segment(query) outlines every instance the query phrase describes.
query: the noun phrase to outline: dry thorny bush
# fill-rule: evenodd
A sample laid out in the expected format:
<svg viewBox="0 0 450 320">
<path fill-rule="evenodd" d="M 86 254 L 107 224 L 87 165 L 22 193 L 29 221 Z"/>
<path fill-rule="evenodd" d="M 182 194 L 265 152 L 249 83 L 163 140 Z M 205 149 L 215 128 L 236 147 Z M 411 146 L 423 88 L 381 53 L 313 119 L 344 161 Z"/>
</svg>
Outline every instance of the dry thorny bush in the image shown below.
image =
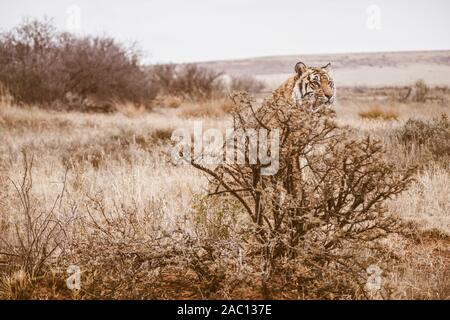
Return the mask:
<svg viewBox="0 0 450 320">
<path fill-rule="evenodd" d="M 30 277 L 34 277 L 40 273 L 48 260 L 59 247 L 59 242 L 64 231 L 63 227 L 56 217 L 56 211 L 62 197 L 62 193 L 57 196 L 52 207 L 47 211 L 43 212 L 39 212 L 34 203 L 35 199 L 32 197 L 31 190 L 33 186 L 32 172 L 33 164 L 33 158 L 29 159 L 24 152 L 24 173 L 21 181 L 17 182 L 10 180 L 16 193 L 15 199 L 19 208 L 20 215 L 16 217 L 8 217 L 8 220 L 2 220 L 2 233 L 0 236 L 0 255 L 9 257 L 9 262 L 20 266 Z"/>
<path fill-rule="evenodd" d="M 224 74 L 195 64 L 187 64 L 178 66 L 173 64 L 151 66 L 150 73 L 153 83 L 157 84 L 162 93 L 162 94 L 177 97 L 183 99 L 199 101 L 203 101 L 217 97 L 221 97 L 223 88 L 219 78 Z"/>
<path fill-rule="evenodd" d="M 417 102 L 424 102 L 431 97 L 428 96 L 430 90 L 429 86 L 422 80 L 418 80 L 413 86 L 406 87 L 406 91 L 403 95 L 399 95 L 398 98 L 399 101 L 406 101 L 411 100 Z"/>
<path fill-rule="evenodd" d="M 258 161 L 254 165 L 250 162 L 246 151 L 246 165 L 226 162 L 215 169 L 193 160 L 191 164 L 211 177 L 210 184 L 211 196 L 234 199 L 249 218 L 248 227 L 252 234 L 253 244 L 249 254 L 261 257 L 262 268 L 261 287 L 265 297 L 271 297 L 277 292 L 296 291 L 298 296 L 319 297 L 363 297 L 368 295 L 363 286 L 367 279 L 366 267 L 374 263 L 387 270 L 386 250 L 380 241 L 389 235 L 401 231 L 402 227 L 398 220 L 386 214 L 385 201 L 405 190 L 412 180 L 413 168 L 400 172 L 383 158 L 383 149 L 379 142 L 368 137 L 362 140 L 352 137 L 348 128 L 338 128 L 333 121 L 334 112 L 324 107 L 314 110 L 308 102 L 299 107 L 281 97 L 276 96 L 264 102 L 258 111 L 247 94 L 241 93 L 233 97 L 236 107 L 233 113 L 234 130 L 242 130 L 249 138 L 255 129 L 264 129 L 271 133 L 278 129 L 280 140 L 278 149 L 269 152 L 279 152 L 279 170 L 272 175 L 265 176 L 263 172 L 266 165 Z"/>
<path fill-rule="evenodd" d="M 423 158 L 427 158 L 448 166 L 447 160 L 450 155 L 450 122 L 448 118 L 445 114 L 442 114 L 440 118 L 434 118 L 430 120 L 410 119 L 401 127 L 395 130 L 392 135 L 394 140 L 409 151 L 409 152 L 414 151 L 416 158 L 420 158 L 418 155 L 424 155 L 420 157 Z"/>
</svg>

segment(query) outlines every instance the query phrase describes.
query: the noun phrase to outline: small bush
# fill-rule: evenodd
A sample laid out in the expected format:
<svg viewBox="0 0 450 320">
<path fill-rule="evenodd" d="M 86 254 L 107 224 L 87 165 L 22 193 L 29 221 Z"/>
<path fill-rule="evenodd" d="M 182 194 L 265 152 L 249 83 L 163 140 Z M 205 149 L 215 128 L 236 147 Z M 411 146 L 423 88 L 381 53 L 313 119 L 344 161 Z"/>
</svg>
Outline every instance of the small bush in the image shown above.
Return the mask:
<svg viewBox="0 0 450 320">
<path fill-rule="evenodd" d="M 258 93 L 262 91 L 265 87 L 264 83 L 263 82 L 258 80 L 253 77 L 247 76 L 243 76 L 241 77 L 232 77 L 231 79 L 230 86 L 230 90 L 231 92 L 236 91 L 245 91 L 251 93 Z"/>
<path fill-rule="evenodd" d="M 5 232 L 0 233 L 0 257 L 7 256 L 10 258 L 10 266 L 22 270 L 28 277 L 33 278 L 43 273 L 46 269 L 49 263 L 56 251 L 61 249 L 61 241 L 64 236 L 64 230 L 62 224 L 56 217 L 56 212 L 57 204 L 63 197 L 65 186 L 55 200 L 53 207 L 45 211 L 39 211 L 36 205 L 36 200 L 32 192 L 33 184 L 32 174 L 33 166 L 33 158 L 29 159 L 25 151 L 23 153 L 23 165 L 24 171 L 20 182 L 10 181 L 16 193 L 12 198 L 18 203 L 20 210 L 20 214 L 9 221 L 5 227 Z"/>
<path fill-rule="evenodd" d="M 423 80 L 419 80 L 414 84 L 413 91 L 415 92 L 414 99 L 417 102 L 425 102 L 429 91 L 429 87 L 428 86 Z"/>
<path fill-rule="evenodd" d="M 204 101 L 210 99 L 223 97 L 224 93 L 224 88 L 223 83 L 219 80 L 223 73 L 194 64 L 175 65 L 171 64 L 153 66 L 150 70 L 150 74 L 153 82 L 160 88 L 163 94 L 187 99 L 197 101 Z"/>
<path fill-rule="evenodd" d="M 400 101 L 401 102 L 405 102 L 409 101 L 418 102 L 422 103 L 426 101 L 429 96 L 430 89 L 428 85 L 422 80 L 417 80 L 415 84 L 402 89 L 394 95 L 396 100 Z"/>
<path fill-rule="evenodd" d="M 253 250 L 261 256 L 264 275 L 262 288 L 268 298 L 281 287 L 299 291 L 299 295 L 307 289 L 310 296 L 323 297 L 325 291 L 330 299 L 334 294 L 354 298 L 367 296 L 361 288 L 367 280 L 366 269 L 376 257 L 381 257 L 377 251 L 382 246 L 380 240 L 400 230 L 400 223 L 395 217 L 386 215 L 386 200 L 404 191 L 412 180 L 413 169 L 407 169 L 399 173 L 393 164 L 386 161 L 381 143 L 368 137 L 361 140 L 353 137 L 348 129 L 337 127 L 333 120 L 333 112 L 325 107 L 314 113 L 309 112 L 313 106 L 305 105 L 300 107 L 282 97 L 277 96 L 264 102 L 261 108 L 256 111 L 252 101 L 246 94 L 240 93 L 233 97 L 236 107 L 233 111 L 233 127 L 235 131 L 252 129 L 279 130 L 280 139 L 278 150 L 269 150 L 279 154 L 279 170 L 269 177 L 263 174 L 264 165 L 259 162 L 254 164 L 222 163 L 219 168 L 213 169 L 191 160 L 191 165 L 210 176 L 212 194 L 219 194 L 233 198 L 240 203 L 242 212 L 246 214 L 251 221 L 254 242 Z M 329 279 L 340 279 L 332 286 L 335 292 L 331 292 L 328 283 Z"/>
<path fill-rule="evenodd" d="M 448 118 L 444 113 L 440 118 L 436 118 L 427 121 L 416 119 L 409 119 L 404 126 L 394 131 L 392 136 L 401 144 L 407 148 L 412 148 L 416 146 L 427 149 L 435 159 L 447 159 L 450 155 L 450 122 Z"/>
<path fill-rule="evenodd" d="M 378 106 L 373 106 L 368 109 L 365 110 L 358 113 L 359 116 L 364 119 L 375 120 L 385 120 L 383 121 L 398 120 L 398 115 L 395 111 L 389 110 L 383 110 Z"/>
</svg>

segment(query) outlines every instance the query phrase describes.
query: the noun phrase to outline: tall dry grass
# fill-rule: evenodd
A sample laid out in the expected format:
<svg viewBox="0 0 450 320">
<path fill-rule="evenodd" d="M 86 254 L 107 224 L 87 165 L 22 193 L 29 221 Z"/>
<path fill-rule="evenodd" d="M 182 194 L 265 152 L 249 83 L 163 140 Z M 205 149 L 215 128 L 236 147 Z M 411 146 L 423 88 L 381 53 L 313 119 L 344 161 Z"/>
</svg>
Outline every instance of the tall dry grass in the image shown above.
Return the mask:
<svg viewBox="0 0 450 320">
<path fill-rule="evenodd" d="M 360 117 L 364 119 L 375 120 L 383 120 L 387 121 L 392 120 L 397 120 L 399 116 L 398 113 L 393 110 L 385 110 L 381 109 L 378 105 L 373 105 L 368 108 L 358 113 Z"/>
</svg>

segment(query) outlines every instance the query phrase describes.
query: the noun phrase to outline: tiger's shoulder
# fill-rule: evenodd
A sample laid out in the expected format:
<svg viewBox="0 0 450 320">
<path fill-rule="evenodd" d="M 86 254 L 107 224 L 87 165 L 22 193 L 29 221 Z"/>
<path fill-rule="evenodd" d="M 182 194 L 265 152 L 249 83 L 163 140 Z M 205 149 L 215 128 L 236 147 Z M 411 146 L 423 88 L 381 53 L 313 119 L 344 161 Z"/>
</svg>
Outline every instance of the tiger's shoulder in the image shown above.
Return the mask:
<svg viewBox="0 0 450 320">
<path fill-rule="evenodd" d="M 295 88 L 299 77 L 297 75 L 289 78 L 282 83 L 278 88 L 273 91 L 272 96 L 273 97 L 280 97 L 288 101 L 295 102 L 296 102 L 295 95 Z"/>
</svg>

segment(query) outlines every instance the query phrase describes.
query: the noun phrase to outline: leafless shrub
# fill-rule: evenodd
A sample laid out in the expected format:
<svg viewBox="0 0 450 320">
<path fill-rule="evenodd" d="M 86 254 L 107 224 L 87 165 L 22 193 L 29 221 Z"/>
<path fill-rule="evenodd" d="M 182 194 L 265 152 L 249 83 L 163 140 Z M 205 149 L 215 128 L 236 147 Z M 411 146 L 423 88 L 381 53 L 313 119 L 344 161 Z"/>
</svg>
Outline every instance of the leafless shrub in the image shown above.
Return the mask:
<svg viewBox="0 0 450 320">
<path fill-rule="evenodd" d="M 10 180 L 15 190 L 17 199 L 20 204 L 20 212 L 21 216 L 11 218 L 6 227 L 6 232 L 2 232 L 0 236 L 0 256 L 8 257 L 12 267 L 20 268 L 31 278 L 41 274 L 48 265 L 49 261 L 57 250 L 61 249 L 60 242 L 61 238 L 64 234 L 64 230 L 63 226 L 56 216 L 56 209 L 64 194 L 65 182 L 61 192 L 56 198 L 52 207 L 47 211 L 41 211 L 36 207 L 32 192 L 33 182 L 32 176 L 33 162 L 33 158 L 29 159 L 25 151 L 23 154 L 23 166 L 24 170 L 21 182 L 15 182 Z"/>
<path fill-rule="evenodd" d="M 415 93 L 414 100 L 417 102 L 425 102 L 429 91 L 429 87 L 428 86 L 423 80 L 418 80 L 414 85 L 414 89 Z"/>
<path fill-rule="evenodd" d="M 192 100 L 197 101 L 202 101 L 210 99 L 223 97 L 224 92 L 224 88 L 219 78 L 223 73 L 194 64 L 175 65 L 171 64 L 153 66 L 150 70 L 152 80 L 161 90 L 165 94 Z"/>
<path fill-rule="evenodd" d="M 193 160 L 192 165 L 210 176 L 212 193 L 234 197 L 251 220 L 254 237 L 259 244 L 259 251 L 264 259 L 264 273 L 263 290 L 270 292 L 269 280 L 284 270 L 286 260 L 297 261 L 310 261 L 305 267 L 318 274 L 326 269 L 350 275 L 349 286 L 360 288 L 361 296 L 365 293 L 361 283 L 368 263 L 367 254 L 361 254 L 365 250 L 375 250 L 378 241 L 391 233 L 399 230 L 399 223 L 395 218 L 386 215 L 385 201 L 406 189 L 412 179 L 412 168 L 398 174 L 393 164 L 387 163 L 383 157 L 383 149 L 379 142 L 368 137 L 362 140 L 353 138 L 345 128 L 337 128 L 333 120 L 333 112 L 325 108 L 313 112 L 309 103 L 299 107 L 279 96 L 267 101 L 257 111 L 248 95 L 241 93 L 233 96 L 236 106 L 233 115 L 234 129 L 246 132 L 251 129 L 280 130 L 279 169 L 273 176 L 264 176 L 262 172 L 264 165 L 260 163 L 242 165 L 225 163 L 215 170 L 200 164 Z"/>
<path fill-rule="evenodd" d="M 429 97 L 430 99 L 429 94 L 430 90 L 429 86 L 422 80 L 417 80 L 413 86 L 408 86 L 404 92 L 400 92 L 400 94 L 397 93 L 397 99 L 402 102 L 411 101 L 424 103 Z"/>
<path fill-rule="evenodd" d="M 16 101 L 27 104 L 36 104 L 64 108 L 91 109 L 99 111 L 110 110 L 111 99 L 131 102 L 142 105 L 148 105 L 157 93 L 156 87 L 151 86 L 147 75 L 139 64 L 140 53 L 135 46 L 126 47 L 111 38 L 103 37 L 76 37 L 70 34 L 57 32 L 50 20 L 40 21 L 36 20 L 26 21 L 14 29 L 1 35 L 0 40 L 0 81 L 7 85 Z"/>
<path fill-rule="evenodd" d="M 183 265 L 183 257 L 185 246 L 184 231 L 178 230 L 168 233 L 161 229 L 161 219 L 163 218 L 162 205 L 160 201 L 150 201 L 149 206 L 143 211 L 134 204 L 115 203 L 109 204 L 100 190 L 94 194 L 87 194 L 84 203 L 86 214 L 78 219 L 76 227 L 78 231 L 74 236 L 65 254 L 61 259 L 65 265 L 76 264 L 83 272 L 83 282 L 82 289 L 79 294 L 80 298 L 99 299 L 153 299 L 164 296 L 164 272 Z"/>
<path fill-rule="evenodd" d="M 416 119 L 409 119 L 404 126 L 394 131 L 392 135 L 393 139 L 397 140 L 400 144 L 409 149 L 416 147 L 423 149 L 430 152 L 432 157 L 436 160 L 442 159 L 445 162 L 450 155 L 450 122 L 448 118 L 444 113 L 440 118 L 436 118 L 427 121 Z"/>
<path fill-rule="evenodd" d="M 251 93 L 258 93 L 262 91 L 265 87 L 264 83 L 251 76 L 244 76 L 240 77 L 232 77 L 231 79 L 230 86 L 230 90 L 231 92 L 236 91 L 245 91 Z"/>
</svg>

